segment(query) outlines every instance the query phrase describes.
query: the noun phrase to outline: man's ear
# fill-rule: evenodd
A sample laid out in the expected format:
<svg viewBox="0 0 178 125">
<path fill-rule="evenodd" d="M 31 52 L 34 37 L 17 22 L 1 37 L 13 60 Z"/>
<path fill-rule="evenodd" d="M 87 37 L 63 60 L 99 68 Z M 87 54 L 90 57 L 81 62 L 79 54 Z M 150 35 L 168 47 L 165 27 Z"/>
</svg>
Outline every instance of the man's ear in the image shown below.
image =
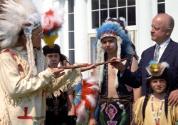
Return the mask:
<svg viewBox="0 0 178 125">
<path fill-rule="evenodd" d="M 171 35 L 172 31 L 172 29 L 167 29 L 167 31 L 166 35 L 169 36 Z"/>
</svg>

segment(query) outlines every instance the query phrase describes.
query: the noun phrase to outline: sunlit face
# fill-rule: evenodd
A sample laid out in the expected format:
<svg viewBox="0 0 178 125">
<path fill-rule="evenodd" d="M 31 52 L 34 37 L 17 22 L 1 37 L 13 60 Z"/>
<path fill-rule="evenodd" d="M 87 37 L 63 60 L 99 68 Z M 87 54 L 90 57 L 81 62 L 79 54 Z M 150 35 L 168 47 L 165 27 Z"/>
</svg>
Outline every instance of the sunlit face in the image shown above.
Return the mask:
<svg viewBox="0 0 178 125">
<path fill-rule="evenodd" d="M 153 93 L 158 93 L 159 94 L 165 92 L 167 85 L 167 83 L 165 79 L 153 79 L 152 81 L 151 79 L 150 86 L 153 91 Z"/>
<path fill-rule="evenodd" d="M 163 42 L 170 36 L 171 30 L 167 28 L 170 26 L 168 25 L 169 23 L 167 18 L 160 16 L 158 16 L 153 19 L 151 27 L 152 27 L 151 30 L 151 36 L 152 40 L 158 43 L 158 44 Z"/>
<path fill-rule="evenodd" d="M 32 39 L 31 37 L 32 41 L 33 47 L 38 48 L 42 47 L 41 46 L 41 39 L 43 35 L 42 28 L 40 25 L 39 27 L 38 27 L 35 29 L 33 29 L 32 34 Z M 19 36 L 17 46 L 24 46 L 25 49 L 26 45 L 27 40 L 25 34 L 22 32 L 24 31 L 22 31 Z"/>
<path fill-rule="evenodd" d="M 106 52 L 109 54 L 110 53 L 116 52 L 117 50 L 117 39 L 113 37 L 106 37 L 101 40 L 102 47 L 105 51 Z"/>
<path fill-rule="evenodd" d="M 59 53 L 50 53 L 46 55 L 46 59 L 48 67 L 52 68 L 56 68 L 57 67 L 60 60 L 60 58 Z"/>
<path fill-rule="evenodd" d="M 32 39 L 33 47 L 38 48 L 40 48 L 41 44 L 41 39 L 43 35 L 42 28 L 41 26 L 37 28 L 32 31 Z"/>
</svg>

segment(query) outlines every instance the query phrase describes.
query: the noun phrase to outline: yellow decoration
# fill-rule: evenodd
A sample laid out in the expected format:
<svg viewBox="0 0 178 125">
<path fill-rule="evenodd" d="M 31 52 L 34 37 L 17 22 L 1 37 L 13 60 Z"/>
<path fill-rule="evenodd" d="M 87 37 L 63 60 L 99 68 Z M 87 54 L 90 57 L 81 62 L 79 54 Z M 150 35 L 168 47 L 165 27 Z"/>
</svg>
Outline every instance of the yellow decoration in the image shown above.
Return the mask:
<svg viewBox="0 0 178 125">
<path fill-rule="evenodd" d="M 51 45 L 53 45 L 58 36 L 57 34 L 55 34 L 48 36 L 49 35 L 44 35 L 43 39 L 46 44 L 50 46 Z"/>
<path fill-rule="evenodd" d="M 155 73 L 159 72 L 160 68 L 160 65 L 158 64 L 152 64 L 150 67 L 150 71 L 153 73 Z"/>
</svg>

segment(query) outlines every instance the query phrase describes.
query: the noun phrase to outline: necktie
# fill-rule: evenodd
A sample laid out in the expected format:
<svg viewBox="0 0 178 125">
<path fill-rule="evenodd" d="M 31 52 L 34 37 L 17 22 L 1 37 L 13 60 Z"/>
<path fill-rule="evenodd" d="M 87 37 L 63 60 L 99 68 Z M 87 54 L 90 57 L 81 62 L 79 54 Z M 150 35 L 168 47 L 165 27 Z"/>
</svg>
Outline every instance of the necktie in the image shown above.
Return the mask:
<svg viewBox="0 0 178 125">
<path fill-rule="evenodd" d="M 159 55 L 160 45 L 156 45 L 154 56 L 154 61 L 158 62 L 159 61 L 158 58 L 159 60 Z"/>
</svg>

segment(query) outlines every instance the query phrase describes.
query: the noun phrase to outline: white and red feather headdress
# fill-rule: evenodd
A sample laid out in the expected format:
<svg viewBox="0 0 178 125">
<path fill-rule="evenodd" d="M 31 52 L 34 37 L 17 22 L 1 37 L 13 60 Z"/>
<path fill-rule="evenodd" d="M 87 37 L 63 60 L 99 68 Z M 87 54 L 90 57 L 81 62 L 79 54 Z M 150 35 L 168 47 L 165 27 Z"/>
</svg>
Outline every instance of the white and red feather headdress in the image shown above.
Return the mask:
<svg viewBox="0 0 178 125">
<path fill-rule="evenodd" d="M 35 75 L 37 74 L 37 70 L 35 64 L 33 51 L 33 47 L 31 38 L 32 34 L 32 30 L 35 29 L 41 25 L 41 20 L 40 15 L 37 11 L 35 6 L 32 2 L 31 0 L 1 0 L 0 5 L 0 49 L 10 48 L 14 48 L 17 42 L 19 42 L 18 39 L 20 32 L 23 31 L 25 35 L 27 42 L 26 40 L 26 45 L 28 57 L 28 61 L 30 66 L 30 70 L 27 76 L 28 79 L 31 74 L 33 75 Z"/>
</svg>

